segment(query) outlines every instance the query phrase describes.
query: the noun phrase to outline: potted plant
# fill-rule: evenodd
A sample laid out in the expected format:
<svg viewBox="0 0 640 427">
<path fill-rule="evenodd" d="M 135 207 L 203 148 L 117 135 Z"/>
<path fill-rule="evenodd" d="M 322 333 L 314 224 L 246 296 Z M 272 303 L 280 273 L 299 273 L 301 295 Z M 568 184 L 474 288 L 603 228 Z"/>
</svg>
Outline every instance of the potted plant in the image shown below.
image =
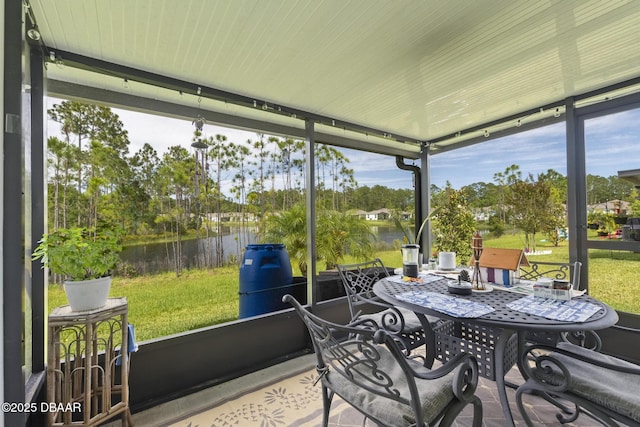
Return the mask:
<svg viewBox="0 0 640 427">
<path fill-rule="evenodd" d="M 430 220 L 437 212 L 440 208 L 436 208 L 424 219 L 418 231 L 415 236 L 413 234 L 407 226 L 403 225 L 399 218 L 397 216 L 393 216 L 394 223 L 397 229 L 402 232 L 408 244 L 419 244 L 421 235 L 424 228 L 428 220 Z"/>
<path fill-rule="evenodd" d="M 616 227 L 613 214 L 605 212 L 595 211 L 597 212 L 592 212 L 587 216 L 590 218 L 591 222 L 597 224 L 597 235 L 601 237 L 605 237 L 609 235 Z"/>
<path fill-rule="evenodd" d="M 109 229 L 98 233 L 94 229 L 78 228 L 60 228 L 52 232 L 44 235 L 35 249 L 32 256 L 34 260 L 40 259 L 44 267 L 48 268 L 52 273 L 61 275 L 64 279 L 64 289 L 69 303 L 73 311 L 84 311 L 99 308 L 106 304 L 111 283 L 111 273 L 115 268 L 120 260 L 119 255 L 122 249 L 120 242 L 120 233 Z"/>
<path fill-rule="evenodd" d="M 406 240 L 408 244 L 413 245 L 419 245 L 420 241 L 421 235 L 426 224 L 431 219 L 439 212 L 440 208 L 436 208 L 426 217 L 425 217 L 418 231 L 415 235 L 415 237 L 408 227 L 403 225 L 400 220 L 397 216 L 393 216 L 393 218 L 396 228 L 403 233 Z M 419 263 L 422 264 L 423 260 L 422 261 L 423 255 L 421 248 L 420 250 L 419 257 Z"/>
</svg>

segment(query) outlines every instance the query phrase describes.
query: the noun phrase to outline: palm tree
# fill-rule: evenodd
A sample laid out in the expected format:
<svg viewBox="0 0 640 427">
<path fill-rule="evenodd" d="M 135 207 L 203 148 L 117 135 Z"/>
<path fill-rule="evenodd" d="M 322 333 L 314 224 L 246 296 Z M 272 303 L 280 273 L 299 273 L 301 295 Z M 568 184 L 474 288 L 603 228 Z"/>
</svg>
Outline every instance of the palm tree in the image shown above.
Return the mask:
<svg viewBox="0 0 640 427">
<path fill-rule="evenodd" d="M 322 261 L 328 270 L 344 259 L 345 255 L 350 255 L 357 259 L 366 259 L 373 255 L 373 243 L 374 235 L 366 223 L 354 216 L 335 211 L 325 210 L 318 210 L 317 223 L 316 251 L 317 261 Z M 264 243 L 284 243 L 290 258 L 298 267 L 304 276 L 307 272 L 306 216 L 306 207 L 301 204 L 297 204 L 287 211 L 273 214 L 266 217 L 264 230 L 261 237 Z"/>
<path fill-rule="evenodd" d="M 316 237 L 317 253 L 318 259 L 324 261 L 326 269 L 334 268 L 336 264 L 341 263 L 346 255 L 350 255 L 357 259 L 362 260 L 369 258 L 373 255 L 373 250 L 372 243 L 375 236 L 366 222 L 356 216 L 336 211 L 331 211 L 327 210 L 318 212 L 317 224 L 318 232 Z"/>
<path fill-rule="evenodd" d="M 270 214 L 265 219 L 264 230 L 259 233 L 263 243 L 280 243 L 284 244 L 291 260 L 297 265 L 300 270 L 302 275 L 306 275 L 307 266 L 306 262 L 307 258 L 306 237 L 306 217 L 304 206 L 297 204 L 287 211 Z"/>
</svg>

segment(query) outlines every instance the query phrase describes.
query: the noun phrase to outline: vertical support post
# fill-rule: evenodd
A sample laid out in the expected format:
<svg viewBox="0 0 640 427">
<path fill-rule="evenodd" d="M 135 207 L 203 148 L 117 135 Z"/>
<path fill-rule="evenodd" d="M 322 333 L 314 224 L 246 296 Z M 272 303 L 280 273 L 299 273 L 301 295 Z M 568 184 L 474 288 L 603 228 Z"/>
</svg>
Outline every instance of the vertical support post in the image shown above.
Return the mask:
<svg viewBox="0 0 640 427">
<path fill-rule="evenodd" d="M 315 202 L 316 198 L 315 175 L 315 154 L 314 150 L 315 144 L 315 130 L 314 121 L 310 119 L 305 119 L 305 135 L 306 163 L 306 214 L 307 236 L 307 302 L 313 306 L 317 303 L 316 256 L 316 215 Z"/>
<path fill-rule="evenodd" d="M 431 211 L 430 157 L 430 152 L 429 143 L 423 144 L 420 158 L 422 171 L 420 175 L 422 196 L 421 199 L 422 214 L 425 216 L 429 215 Z M 427 262 L 432 253 L 432 246 L 431 219 L 423 230 L 421 237 L 421 241 L 416 243 L 421 245 L 423 256 L 427 258 L 423 262 Z M 424 218 L 420 218 L 420 222 L 422 222 Z"/>
<path fill-rule="evenodd" d="M 28 70 L 23 69 L 23 62 L 27 68 L 29 57 L 23 61 L 24 15 L 22 2 L 18 0 L 4 0 L 1 15 L 3 23 L 3 76 L 2 141 L 0 142 L 2 150 L 2 224 L 2 298 L 1 302 L 3 309 L 1 324 L 2 331 L 2 401 L 7 402 L 23 402 L 25 398 L 25 380 L 22 368 L 22 333 L 24 326 L 22 315 L 22 295 L 25 283 L 24 272 L 26 262 L 23 258 L 26 244 L 24 233 L 25 229 L 23 210 L 24 161 L 23 157 L 24 141 L 22 105 L 22 78 Z M 13 426 L 24 425 L 26 420 L 25 413 L 6 411 L 0 417 L 0 425 Z"/>
<path fill-rule="evenodd" d="M 567 184 L 568 198 L 567 202 L 569 239 L 569 261 L 573 263 L 579 260 L 582 264 L 580 289 L 587 289 L 588 267 L 586 194 L 586 164 L 584 126 L 584 119 L 580 118 L 574 106 L 574 100 L 571 96 L 565 100 L 566 116 L 566 139 L 567 161 Z"/>
<path fill-rule="evenodd" d="M 31 95 L 31 186 L 32 209 L 31 216 L 31 227 L 32 231 L 31 248 L 35 248 L 40 238 L 46 231 L 47 217 L 46 150 L 46 134 L 44 126 L 46 124 L 44 98 L 46 92 L 44 72 L 44 60 L 41 49 L 30 49 Z M 32 274 L 32 367 L 33 372 L 45 371 L 45 324 L 47 279 L 45 275 L 45 270 L 41 268 L 40 261 L 32 261 Z"/>
</svg>

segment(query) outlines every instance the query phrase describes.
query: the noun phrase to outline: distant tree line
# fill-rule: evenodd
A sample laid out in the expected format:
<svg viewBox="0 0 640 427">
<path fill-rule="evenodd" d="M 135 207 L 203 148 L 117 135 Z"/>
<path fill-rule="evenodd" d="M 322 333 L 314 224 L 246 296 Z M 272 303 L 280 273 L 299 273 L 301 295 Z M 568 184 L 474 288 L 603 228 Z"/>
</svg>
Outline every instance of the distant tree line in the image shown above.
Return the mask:
<svg viewBox="0 0 640 427">
<path fill-rule="evenodd" d="M 512 172 L 513 164 L 503 172 L 494 174 L 494 182 L 480 182 L 461 187 L 466 193 L 469 204 L 472 208 L 478 208 L 503 205 L 504 190 L 511 182 L 508 178 Z M 587 178 L 587 205 L 595 204 L 613 200 L 629 200 L 634 189 L 633 184 L 616 176 L 603 177 L 589 174 Z M 561 200 L 567 201 L 567 178 L 554 170 L 550 169 L 542 174 L 542 178 L 548 181 Z"/>
<path fill-rule="evenodd" d="M 195 130 L 188 143 L 199 141 L 206 146 L 204 155 L 196 160 L 194 148 L 185 148 L 185 142 L 178 141 L 161 155 L 148 143 L 131 155 L 128 134 L 118 116 L 108 107 L 65 101 L 48 110 L 50 118 L 60 124 L 62 138 L 48 138 L 49 196 L 50 221 L 53 228 L 76 226 L 95 227 L 101 223 L 118 224 L 130 234 L 136 235 L 164 231 L 173 222 L 173 228 L 186 228 L 203 219 L 199 214 L 206 212 L 245 212 L 260 216 L 268 212 L 285 210 L 305 199 L 305 150 L 303 141 L 258 135 L 256 140 L 237 142 L 228 141 L 225 135 L 205 136 L 203 131 Z M 373 210 L 388 206 L 403 210 L 413 208 L 413 191 L 409 189 L 396 190 L 383 186 L 359 187 L 347 158 L 335 148 L 318 144 L 316 148 L 317 204 L 322 208 L 340 211 L 352 209 Z"/>
<path fill-rule="evenodd" d="M 187 141 L 178 141 L 164 153 L 159 153 L 147 142 L 135 153 L 129 153 L 130 143 L 129 136 L 118 116 L 108 107 L 63 100 L 48 111 L 49 117 L 60 125 L 60 136 L 48 138 L 48 154 L 49 184 L 48 199 L 50 230 L 74 227 L 98 228 L 115 227 L 123 229 L 129 237 L 170 236 L 172 242 L 168 250 L 176 260 L 176 272 L 180 272 L 180 241 L 186 233 L 215 238 L 207 265 L 220 266 L 224 259 L 220 214 L 235 213 L 234 219 L 244 225 L 250 220 L 262 222 L 269 213 L 286 211 L 305 201 L 305 146 L 303 141 L 257 134 L 256 138 L 241 142 L 230 141 L 223 135 L 208 136 L 200 118 L 194 120 L 194 131 Z M 339 150 L 319 143 L 315 147 L 317 204 L 319 210 L 345 212 L 351 209 L 373 210 L 388 206 L 403 210 L 413 207 L 412 190 L 394 190 L 383 186 L 359 187 L 348 159 Z M 240 248 L 248 242 L 238 241 Z"/>
<path fill-rule="evenodd" d="M 215 215 L 234 212 L 243 223 L 253 217 L 262 222 L 269 213 L 287 211 L 305 201 L 305 144 L 299 140 L 257 134 L 255 140 L 230 141 L 223 135 L 207 136 L 202 122 L 194 121 L 194 131 L 188 142 L 203 149 L 185 148 L 185 141 L 178 141 L 164 153 L 159 153 L 148 143 L 131 155 L 128 134 L 118 116 L 108 107 L 63 100 L 48 111 L 49 117 L 60 125 L 61 137 L 48 138 L 49 193 L 49 229 L 76 227 L 120 227 L 130 236 L 168 235 L 172 237 L 174 258 L 180 259 L 178 242 L 186 232 L 221 238 L 221 223 Z M 491 207 L 497 213 L 492 220 L 496 226 L 512 223 L 536 233 L 541 230 L 534 222 L 543 220 L 538 213 L 531 216 L 523 215 L 524 203 L 534 203 L 552 215 L 561 216 L 556 207 L 566 201 L 566 177 L 552 170 L 535 178 L 531 176 L 523 179 L 518 166 L 512 165 L 503 172 L 495 173 L 493 183 L 475 183 L 462 188 L 464 203 L 471 209 Z M 341 151 L 318 143 L 315 147 L 317 206 L 319 210 L 343 213 L 352 210 L 369 211 L 386 207 L 401 211 L 412 211 L 414 204 L 413 188 L 393 189 L 380 185 L 359 187 L 348 158 Z M 628 199 L 633 187 L 615 177 L 605 178 L 591 175 L 587 177 L 589 204 L 614 199 Z M 220 266 L 225 258 L 220 239 L 216 241 L 209 262 L 210 266 Z M 447 194 L 448 189 L 432 186 L 434 206 Z M 554 209 L 541 201 L 545 197 L 553 199 Z"/>
</svg>

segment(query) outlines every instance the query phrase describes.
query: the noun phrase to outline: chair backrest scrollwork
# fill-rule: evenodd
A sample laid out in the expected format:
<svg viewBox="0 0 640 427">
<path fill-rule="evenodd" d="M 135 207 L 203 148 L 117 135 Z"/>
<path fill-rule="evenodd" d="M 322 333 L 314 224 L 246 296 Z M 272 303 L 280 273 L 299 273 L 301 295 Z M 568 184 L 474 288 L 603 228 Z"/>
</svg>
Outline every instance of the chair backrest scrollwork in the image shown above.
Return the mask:
<svg viewBox="0 0 640 427">
<path fill-rule="evenodd" d="M 343 282 L 348 299 L 351 316 L 355 318 L 357 311 L 356 307 L 358 303 L 379 300 L 373 291 L 373 284 L 383 278 L 390 276 L 388 270 L 380 259 L 377 258 L 373 260 L 354 264 L 347 264 L 337 265 L 338 271 Z"/>
<path fill-rule="evenodd" d="M 387 371 L 405 360 L 405 356 L 397 346 L 394 338 L 386 339 L 388 333 L 369 320 L 356 321 L 347 325 L 341 325 L 330 322 L 312 314 L 301 306 L 296 299 L 287 294 L 283 301 L 290 303 L 301 317 L 310 333 L 318 359 L 317 367 L 320 374 L 327 370 L 338 374 L 362 389 L 405 404 L 410 405 L 413 396 L 400 392 L 404 388 L 416 388 L 412 378 L 408 378 L 406 384 L 398 385 Z M 401 366 L 405 371 L 410 368 Z"/>
<path fill-rule="evenodd" d="M 331 396 L 335 393 L 369 418 L 381 425 L 408 425 L 420 427 L 433 424 L 437 420 L 447 420 L 444 424 L 448 425 L 467 403 L 474 404 L 474 426 L 480 427 L 482 416 L 482 404 L 475 395 L 478 378 L 477 361 L 469 354 L 459 354 L 438 369 L 430 370 L 413 360 L 406 357 L 393 335 L 369 319 L 360 319 L 345 325 L 337 324 L 314 315 L 290 295 L 285 295 L 282 301 L 292 305 L 309 331 L 317 359 L 317 371 L 322 382 L 325 410 L 323 425 L 327 425 L 328 414 L 331 406 Z"/>
<path fill-rule="evenodd" d="M 529 266 L 520 268 L 520 279 L 534 281 L 541 277 L 548 277 L 557 280 L 563 280 L 570 281 L 572 285 L 572 288 L 578 290 L 580 285 L 580 272 L 582 264 L 581 262 L 568 263 L 548 262 L 535 262 L 529 261 Z"/>
</svg>

